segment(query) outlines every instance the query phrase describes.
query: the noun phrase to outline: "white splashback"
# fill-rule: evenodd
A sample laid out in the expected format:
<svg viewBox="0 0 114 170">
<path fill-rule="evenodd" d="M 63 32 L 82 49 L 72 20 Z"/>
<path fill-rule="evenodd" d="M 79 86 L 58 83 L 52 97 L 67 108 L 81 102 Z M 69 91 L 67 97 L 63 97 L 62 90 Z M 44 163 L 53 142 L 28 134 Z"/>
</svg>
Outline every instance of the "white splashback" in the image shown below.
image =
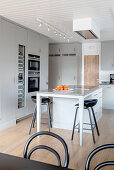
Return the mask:
<svg viewBox="0 0 114 170">
<path fill-rule="evenodd" d="M 110 74 L 114 74 L 114 71 L 110 70 L 112 71 L 102 71 L 101 69 L 99 77 L 100 83 L 103 81 L 108 81 L 109 83 L 110 79 Z"/>
</svg>

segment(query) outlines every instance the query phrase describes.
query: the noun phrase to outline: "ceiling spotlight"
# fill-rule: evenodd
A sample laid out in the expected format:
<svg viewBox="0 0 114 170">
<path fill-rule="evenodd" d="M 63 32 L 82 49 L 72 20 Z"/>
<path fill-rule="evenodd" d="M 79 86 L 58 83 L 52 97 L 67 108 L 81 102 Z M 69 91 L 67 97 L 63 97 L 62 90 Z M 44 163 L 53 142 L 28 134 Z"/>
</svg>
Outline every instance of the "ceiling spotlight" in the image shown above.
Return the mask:
<svg viewBox="0 0 114 170">
<path fill-rule="evenodd" d="M 43 26 L 42 25 L 42 22 L 40 22 L 39 27 Z"/>
<path fill-rule="evenodd" d="M 54 31 L 55 35 L 57 33 L 55 29 Z"/>
<path fill-rule="evenodd" d="M 43 26 L 47 26 L 45 27 L 49 30 L 47 31 L 53 30 L 54 34 L 58 35 L 60 38 L 61 39 L 62 38 L 63 39 L 64 37 L 64 41 L 68 41 L 69 43 L 69 39 L 72 37 L 70 37 L 65 33 L 61 31 L 52 25 L 51 25 L 45 21 L 39 18 L 38 20 L 38 18 L 36 19 L 38 22 L 40 28 L 43 24 Z"/>
<path fill-rule="evenodd" d="M 48 31 L 50 31 L 50 27 L 48 25 Z"/>
</svg>

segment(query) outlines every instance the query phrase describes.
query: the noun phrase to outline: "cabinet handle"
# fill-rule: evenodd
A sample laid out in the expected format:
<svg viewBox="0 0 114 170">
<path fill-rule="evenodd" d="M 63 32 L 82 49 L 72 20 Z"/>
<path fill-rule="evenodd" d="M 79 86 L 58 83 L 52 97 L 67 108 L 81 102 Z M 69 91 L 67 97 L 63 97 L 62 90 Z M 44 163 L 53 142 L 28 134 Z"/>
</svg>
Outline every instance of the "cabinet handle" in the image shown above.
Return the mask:
<svg viewBox="0 0 114 170">
<path fill-rule="evenodd" d="M 97 94 L 93 95 L 95 96 L 99 95 Z"/>
</svg>

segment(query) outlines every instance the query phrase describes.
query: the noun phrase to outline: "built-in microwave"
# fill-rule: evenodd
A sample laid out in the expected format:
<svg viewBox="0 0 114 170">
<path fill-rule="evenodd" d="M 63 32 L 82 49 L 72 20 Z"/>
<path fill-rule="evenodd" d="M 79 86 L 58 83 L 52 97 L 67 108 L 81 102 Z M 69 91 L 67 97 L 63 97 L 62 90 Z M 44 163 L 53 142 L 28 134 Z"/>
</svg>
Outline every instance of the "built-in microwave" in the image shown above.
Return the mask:
<svg viewBox="0 0 114 170">
<path fill-rule="evenodd" d="M 28 60 L 28 70 L 36 70 L 40 71 L 40 61 L 30 60 Z"/>
<path fill-rule="evenodd" d="M 40 71 L 40 56 L 29 54 L 28 57 L 28 70 L 30 71 L 31 70 L 35 70 L 36 72 L 36 70 L 39 71 Z"/>
</svg>

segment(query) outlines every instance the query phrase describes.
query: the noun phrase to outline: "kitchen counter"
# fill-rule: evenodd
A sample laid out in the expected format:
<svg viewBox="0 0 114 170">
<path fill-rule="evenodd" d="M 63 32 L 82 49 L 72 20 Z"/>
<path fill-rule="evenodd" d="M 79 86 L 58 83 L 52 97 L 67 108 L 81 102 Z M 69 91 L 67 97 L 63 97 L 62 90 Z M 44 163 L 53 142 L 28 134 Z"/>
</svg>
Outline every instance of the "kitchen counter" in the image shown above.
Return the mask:
<svg viewBox="0 0 114 170">
<path fill-rule="evenodd" d="M 66 98 L 67 96 L 73 98 L 71 97 L 75 98 L 76 97 L 77 99 L 77 96 L 85 96 L 87 97 L 91 93 L 96 90 L 102 87 L 96 86 L 83 86 L 79 85 L 81 86 L 77 85 L 79 86 L 75 85 L 70 85 L 69 87 L 68 85 L 69 89 L 68 91 L 64 90 L 66 91 L 62 90 L 59 91 L 58 89 L 58 91 L 54 89 L 44 90 L 38 92 L 38 94 L 42 94 L 44 97 L 46 93 L 47 96 L 51 96 L 52 94 L 57 97 L 57 96 L 59 97 L 61 97 L 59 96 L 64 97 L 64 94 Z"/>
<path fill-rule="evenodd" d="M 73 85 L 69 86 L 69 90 L 67 91 L 56 91 L 52 89 L 41 91 L 37 92 L 37 131 L 40 131 L 40 127 L 41 109 L 41 97 L 47 96 L 48 97 L 52 97 L 53 99 L 53 127 L 56 128 L 66 129 L 71 130 L 73 126 L 74 117 L 75 113 L 75 104 L 78 103 L 79 103 L 79 112 L 78 116 L 80 127 L 80 145 L 82 145 L 83 129 L 83 122 L 85 110 L 84 109 L 84 100 L 87 99 L 95 98 L 99 97 L 96 95 L 101 94 L 102 96 L 102 88 L 98 86 L 93 87 L 85 86 L 71 86 Z M 101 113 L 100 118 L 102 115 L 102 110 Z M 86 120 L 87 118 L 87 116 L 85 116 Z"/>
<path fill-rule="evenodd" d="M 98 85 L 114 85 L 114 84 L 106 83 L 101 83 Z"/>
</svg>

